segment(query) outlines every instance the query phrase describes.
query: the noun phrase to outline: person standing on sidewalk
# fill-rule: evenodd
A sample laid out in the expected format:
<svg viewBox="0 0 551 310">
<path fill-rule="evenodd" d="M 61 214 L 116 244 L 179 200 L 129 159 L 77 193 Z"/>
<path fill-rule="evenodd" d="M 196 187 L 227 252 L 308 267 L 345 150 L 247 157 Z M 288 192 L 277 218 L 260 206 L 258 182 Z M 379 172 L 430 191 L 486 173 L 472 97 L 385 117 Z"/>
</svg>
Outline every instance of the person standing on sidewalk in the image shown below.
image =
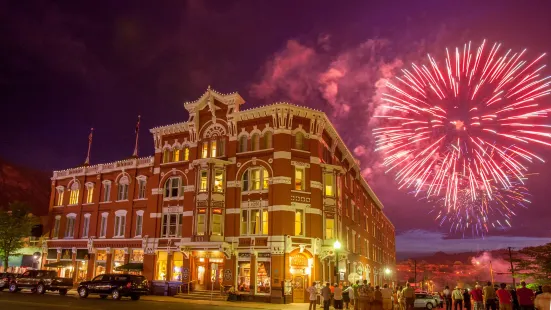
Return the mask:
<svg viewBox="0 0 551 310">
<path fill-rule="evenodd" d="M 512 297 L 510 291 L 506 289 L 507 285 L 505 283 L 501 283 L 500 288 L 501 289 L 498 289 L 496 293 L 499 301 L 499 309 L 502 310 L 512 310 Z"/>
<path fill-rule="evenodd" d="M 349 305 L 352 305 L 352 308 L 354 308 L 355 300 L 355 294 L 353 286 L 352 285 L 347 287 L 345 288 L 347 289 L 343 290 L 343 300 L 345 305 L 345 309 L 349 310 Z"/>
<path fill-rule="evenodd" d="M 406 284 L 406 288 L 403 289 L 402 294 L 405 299 L 405 309 L 408 310 L 412 310 L 414 309 L 415 293 L 414 289 L 411 286 L 409 282 L 407 283 Z"/>
<path fill-rule="evenodd" d="M 382 309 L 385 310 L 392 310 L 393 306 L 392 305 L 392 297 L 393 293 L 391 289 L 387 286 L 389 285 L 385 283 L 383 286 L 383 289 L 381 289 L 382 299 Z"/>
<path fill-rule="evenodd" d="M 342 292 L 343 292 L 341 287 L 339 284 L 335 283 L 334 294 L 334 308 L 337 309 L 342 309 L 343 303 L 343 297 Z"/>
<path fill-rule="evenodd" d="M 311 286 L 307 289 L 307 291 L 309 294 L 309 310 L 315 310 L 316 308 L 317 297 L 317 293 L 316 282 L 313 282 Z"/>
<path fill-rule="evenodd" d="M 476 284 L 475 289 L 471 290 L 470 294 L 473 302 L 473 310 L 484 310 L 483 298 L 483 294 L 480 285 Z"/>
<path fill-rule="evenodd" d="M 522 280 L 521 284 L 521 288 L 517 289 L 516 293 L 517 293 L 518 300 L 520 308 L 520 310 L 533 310 L 534 308 L 534 298 L 535 300 L 534 292 L 530 289 L 526 287 L 526 282 Z"/>
<path fill-rule="evenodd" d="M 495 290 L 492 285 L 492 283 L 488 281 L 486 286 L 484 287 L 483 292 L 483 296 L 486 310 L 496 310 L 496 294 Z"/>
<path fill-rule="evenodd" d="M 329 310 L 331 298 L 331 293 L 330 284 L 328 281 L 325 286 L 321 289 L 321 293 L 323 300 L 323 309 L 325 310 Z"/>
<path fill-rule="evenodd" d="M 454 310 L 458 310 L 457 309 L 459 306 L 459 310 L 463 310 L 463 293 L 461 289 L 457 286 L 456 287 L 452 293 L 452 299 L 454 306 Z"/>
</svg>

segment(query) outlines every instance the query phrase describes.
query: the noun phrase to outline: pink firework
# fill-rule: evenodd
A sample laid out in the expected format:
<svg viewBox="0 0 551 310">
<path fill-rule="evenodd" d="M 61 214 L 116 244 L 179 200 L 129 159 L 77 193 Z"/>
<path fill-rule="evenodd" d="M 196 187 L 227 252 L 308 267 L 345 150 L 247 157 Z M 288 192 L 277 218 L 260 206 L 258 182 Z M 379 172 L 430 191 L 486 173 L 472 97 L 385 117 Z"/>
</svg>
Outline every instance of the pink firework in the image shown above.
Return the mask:
<svg viewBox="0 0 551 310">
<path fill-rule="evenodd" d="M 502 51 L 501 45 L 497 43 L 490 47 L 484 41 L 479 48 L 471 47 L 471 42 L 453 51 L 446 50 L 446 58 L 439 63 L 429 55 L 427 65 L 412 64 L 411 68 L 402 70 L 403 75 L 388 83 L 388 92 L 383 95 L 385 113 L 375 116 L 385 119 L 382 126 L 373 130 L 377 150 L 385 153 L 384 164 L 389 172 L 394 172 L 400 188 L 408 188 L 416 195 L 423 195 L 431 201 L 440 200 L 447 213 L 464 214 L 456 211 L 482 199 L 486 201 L 496 198 L 495 190 L 508 189 L 524 184 L 530 163 L 544 160 L 535 152 L 543 146 L 551 146 L 551 126 L 547 124 L 551 108 L 541 98 L 550 94 L 551 77 L 541 76 L 545 65 L 539 64 L 545 53 L 532 61 L 524 60 L 525 52 Z M 469 194 L 470 203 L 466 203 L 465 193 Z"/>
</svg>

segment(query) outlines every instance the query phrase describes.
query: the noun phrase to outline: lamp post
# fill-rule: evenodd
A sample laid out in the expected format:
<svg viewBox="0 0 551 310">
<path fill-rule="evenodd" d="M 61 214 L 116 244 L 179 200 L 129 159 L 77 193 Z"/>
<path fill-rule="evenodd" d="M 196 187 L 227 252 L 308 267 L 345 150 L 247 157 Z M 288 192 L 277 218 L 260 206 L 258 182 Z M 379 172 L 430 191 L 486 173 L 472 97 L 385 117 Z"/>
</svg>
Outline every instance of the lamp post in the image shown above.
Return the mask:
<svg viewBox="0 0 551 310">
<path fill-rule="evenodd" d="M 337 277 L 339 272 L 338 267 L 338 250 L 340 249 L 341 245 L 339 241 L 337 240 L 336 240 L 333 245 L 335 252 L 335 268 L 334 272 L 335 276 L 335 282 L 338 282 L 338 278 Z"/>
</svg>

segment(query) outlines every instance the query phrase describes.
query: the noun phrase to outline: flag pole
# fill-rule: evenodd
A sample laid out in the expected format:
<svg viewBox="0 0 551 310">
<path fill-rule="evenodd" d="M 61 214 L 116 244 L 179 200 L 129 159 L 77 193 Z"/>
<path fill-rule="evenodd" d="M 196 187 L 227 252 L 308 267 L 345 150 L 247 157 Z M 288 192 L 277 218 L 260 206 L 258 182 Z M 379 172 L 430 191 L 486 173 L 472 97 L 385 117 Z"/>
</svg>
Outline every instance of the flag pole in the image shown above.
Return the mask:
<svg viewBox="0 0 551 310">
<path fill-rule="evenodd" d="M 136 124 L 135 133 L 135 146 L 134 151 L 132 156 L 134 157 L 138 157 L 138 145 L 139 133 L 140 121 L 141 117 L 142 116 L 138 115 L 138 119 Z"/>
<path fill-rule="evenodd" d="M 89 136 L 89 140 L 88 147 L 87 156 L 85 160 L 84 165 L 87 166 L 90 164 L 90 155 L 92 142 L 93 136 L 93 132 L 94 128 L 91 128 L 91 130 Z"/>
</svg>

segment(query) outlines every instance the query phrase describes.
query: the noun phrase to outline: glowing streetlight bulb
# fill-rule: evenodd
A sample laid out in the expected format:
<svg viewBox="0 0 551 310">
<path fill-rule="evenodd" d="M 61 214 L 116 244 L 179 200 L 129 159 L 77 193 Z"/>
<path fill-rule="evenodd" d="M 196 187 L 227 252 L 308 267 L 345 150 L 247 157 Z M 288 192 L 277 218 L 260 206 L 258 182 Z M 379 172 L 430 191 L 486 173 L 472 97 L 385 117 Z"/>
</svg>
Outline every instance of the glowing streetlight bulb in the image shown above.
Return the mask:
<svg viewBox="0 0 551 310">
<path fill-rule="evenodd" d="M 334 244 L 334 249 L 340 249 L 341 247 L 341 245 L 339 241 L 337 239 Z"/>
</svg>

